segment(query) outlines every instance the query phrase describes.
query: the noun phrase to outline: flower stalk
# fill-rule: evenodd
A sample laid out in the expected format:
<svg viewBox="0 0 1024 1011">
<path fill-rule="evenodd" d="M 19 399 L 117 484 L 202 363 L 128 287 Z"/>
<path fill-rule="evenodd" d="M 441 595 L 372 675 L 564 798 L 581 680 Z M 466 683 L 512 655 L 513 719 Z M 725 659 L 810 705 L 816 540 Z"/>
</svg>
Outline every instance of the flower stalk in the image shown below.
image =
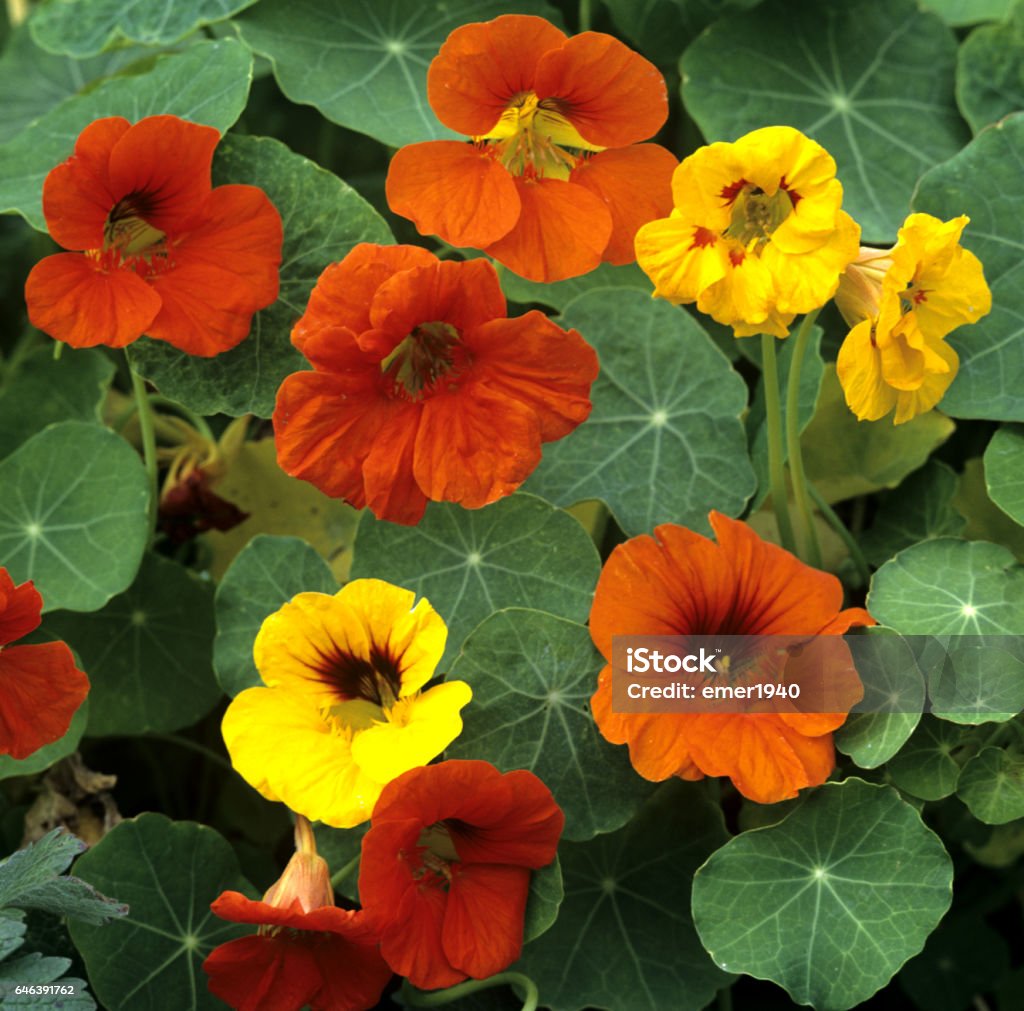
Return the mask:
<svg viewBox="0 0 1024 1011">
<path fill-rule="evenodd" d="M 129 365 L 137 411 L 143 448 L 144 462 L 150 490 L 149 503 L 149 526 L 151 543 L 155 533 L 159 496 L 157 480 L 157 455 L 153 411 L 145 385 L 145 380 Z"/>
<path fill-rule="evenodd" d="M 402 986 L 402 998 L 408 1006 L 426 1008 L 447 1006 L 450 1002 L 480 991 L 501 985 L 518 985 L 526 992 L 521 1011 L 536 1011 L 539 1001 L 539 991 L 534 981 L 522 973 L 514 972 L 502 972 L 482 980 L 472 979 L 441 990 L 426 992 L 417 989 L 406 983 Z"/>
<path fill-rule="evenodd" d="M 783 430 L 777 360 L 774 335 L 765 333 L 761 335 L 762 345 L 762 378 L 764 386 L 768 443 L 769 469 L 772 500 L 782 546 L 791 552 L 797 553 L 793 527 L 790 515 L 783 458 Z"/>
</svg>

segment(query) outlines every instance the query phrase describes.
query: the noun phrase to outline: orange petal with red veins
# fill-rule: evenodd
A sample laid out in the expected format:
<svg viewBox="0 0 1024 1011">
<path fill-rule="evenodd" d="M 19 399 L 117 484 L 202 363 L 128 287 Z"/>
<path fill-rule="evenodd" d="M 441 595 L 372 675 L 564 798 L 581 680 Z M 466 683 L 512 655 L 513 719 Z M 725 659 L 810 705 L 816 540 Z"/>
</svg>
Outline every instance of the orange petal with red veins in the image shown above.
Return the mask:
<svg viewBox="0 0 1024 1011">
<path fill-rule="evenodd" d="M 211 993 L 238 1011 L 258 1011 L 265 1008 L 303 1008 L 311 1002 L 320 989 L 322 982 L 319 968 L 311 947 L 285 933 L 273 936 L 253 935 L 232 940 L 215 948 L 203 963 Z"/>
<path fill-rule="evenodd" d="M 430 66 L 427 79 L 428 99 L 439 120 L 455 132 L 469 136 L 481 136 L 488 133 L 517 94 L 534 90 L 534 78 L 538 62 L 544 54 L 563 45 L 567 36 L 543 18 L 526 15 L 503 15 L 489 22 L 464 25 L 451 33 Z"/>
<path fill-rule="evenodd" d="M 521 202 L 521 212 L 515 228 L 501 240 L 486 247 L 485 252 L 521 276 L 533 281 L 554 282 L 587 273 L 600 263 L 612 234 L 612 219 L 603 201 L 588 190 L 566 181 L 548 179 L 530 180 L 516 178 L 514 182 Z"/>
<path fill-rule="evenodd" d="M 438 236 L 454 246 L 482 248 L 500 239 L 512 230 L 520 216 L 520 198 L 512 175 L 490 155 L 474 145 L 450 141 L 433 141 L 402 147 L 391 160 L 386 181 L 386 199 L 392 211 L 412 220 L 421 234 Z"/>
<path fill-rule="evenodd" d="M 180 230 L 196 220 L 211 189 L 211 166 L 214 151 L 221 137 L 215 128 L 186 121 L 172 115 L 158 115 L 143 119 L 125 132 L 112 149 L 109 162 L 110 188 L 116 198 L 136 197 L 135 210 L 147 223 L 163 232 Z"/>
<path fill-rule="evenodd" d="M 633 262 L 636 258 L 634 243 L 636 233 L 641 226 L 656 219 L 668 217 L 672 209 L 671 177 L 679 161 L 668 150 L 656 144 L 641 144 L 628 147 L 603 151 L 584 159 L 571 174 L 569 181 L 584 187 L 602 199 L 612 217 L 613 228 L 611 239 L 604 253 L 603 260 L 619 265 Z"/>
<path fill-rule="evenodd" d="M 30 581 L 16 587 L 6 569 L 0 567 L 0 648 L 18 640 L 38 627 L 41 620 L 42 600 L 41 596 Z"/>
<path fill-rule="evenodd" d="M 153 339 L 164 340 L 186 353 L 202 356 L 216 355 L 237 345 L 249 334 L 253 313 L 271 304 L 278 295 L 278 270 L 281 261 L 282 225 L 278 211 L 260 188 L 243 185 L 226 185 L 213 190 L 205 204 L 202 220 L 172 252 L 173 266 L 152 278 L 152 284 L 162 298 L 162 310 L 146 331 Z"/>
<path fill-rule="evenodd" d="M 558 99 L 559 108 L 588 142 L 605 147 L 620 147 L 648 139 L 665 123 L 668 111 L 667 88 L 663 77 L 654 65 L 614 37 L 602 33 L 586 32 L 570 38 L 563 46 L 544 55 L 537 67 L 535 90 L 539 99 Z"/>
<path fill-rule="evenodd" d="M 486 372 L 488 388 L 504 395 L 510 400 L 528 405 L 539 420 L 541 441 L 551 441 L 567 435 L 588 417 L 591 411 L 590 388 L 599 371 L 597 355 L 575 330 L 564 331 L 542 313 L 535 310 L 514 319 L 496 319 L 464 334 L 464 343 L 472 355 L 475 370 Z"/>
<path fill-rule="evenodd" d="M 105 222 L 120 196 L 112 187 L 109 175 L 110 154 L 116 144 L 130 128 L 129 120 L 120 117 L 109 117 L 94 121 L 81 132 L 75 144 L 74 155 L 51 170 L 44 181 L 42 202 L 48 230 L 57 243 L 69 250 L 99 249 L 103 243 Z"/>
<path fill-rule="evenodd" d="M 360 372 L 366 369 L 368 365 L 367 356 L 358 346 L 355 333 L 343 326 L 324 326 L 314 330 L 307 330 L 301 348 L 302 353 L 317 371 L 328 373 L 339 373 Z"/>
<path fill-rule="evenodd" d="M 428 500 L 414 478 L 414 450 L 423 408 L 421 404 L 395 401 L 391 405 L 386 424 L 377 431 L 362 466 L 366 501 L 367 505 L 377 518 L 407 525 L 415 525 L 422 518 Z"/>
<path fill-rule="evenodd" d="M 62 253 L 46 257 L 33 267 L 26 281 L 25 294 L 29 318 L 33 326 L 74 347 L 89 347 L 100 345 L 124 347 L 145 333 L 161 309 L 161 296 L 130 269 L 99 270 L 96 260 L 79 253 Z"/>
<path fill-rule="evenodd" d="M 306 342 L 319 328 L 341 326 L 358 335 L 371 328 L 370 307 L 375 293 L 382 283 L 397 272 L 438 263 L 434 255 L 422 247 L 405 245 L 384 246 L 370 243 L 362 243 L 355 246 L 341 262 L 332 264 L 323 271 L 316 283 L 304 313 L 293 329 L 291 337 L 293 343 L 304 355 Z"/>
<path fill-rule="evenodd" d="M 8 754 L 19 760 L 62 737 L 68 730 L 72 717 L 84 700 L 89 690 L 89 682 L 85 674 L 77 668 L 71 651 L 64 642 L 52 642 L 47 644 L 6 646 L 0 653 L 0 754 Z"/>
<path fill-rule="evenodd" d="M 489 389 L 485 375 L 480 380 L 463 382 L 453 393 L 442 390 L 424 402 L 422 418 L 415 446 L 414 472 L 417 483 L 430 500 L 456 502 L 467 508 L 479 508 L 516 490 L 538 464 L 541 456 L 539 422 L 531 409 Z"/>
<path fill-rule="evenodd" d="M 411 984 L 422 989 L 436 989 L 453 985 L 466 978 L 466 973 L 449 964 L 442 942 L 442 935 L 449 896 L 438 887 L 429 886 L 419 889 L 411 879 L 396 910 L 397 915 L 381 938 L 381 953 L 393 970 L 408 979 Z M 392 854 L 393 876 L 407 873 L 406 869 Z"/>
</svg>

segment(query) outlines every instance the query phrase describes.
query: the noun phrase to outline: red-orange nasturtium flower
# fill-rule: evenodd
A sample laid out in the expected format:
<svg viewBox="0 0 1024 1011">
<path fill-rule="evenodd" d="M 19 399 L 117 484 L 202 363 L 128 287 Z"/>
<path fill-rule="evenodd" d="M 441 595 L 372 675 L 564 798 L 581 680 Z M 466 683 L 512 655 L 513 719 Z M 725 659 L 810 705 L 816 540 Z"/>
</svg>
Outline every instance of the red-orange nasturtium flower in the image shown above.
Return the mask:
<svg viewBox="0 0 1024 1011">
<path fill-rule="evenodd" d="M 668 110 L 665 80 L 655 66 L 611 36 L 590 31 L 569 38 L 541 17 L 505 14 L 490 22 L 464 25 L 451 33 L 428 71 L 428 99 L 440 122 L 473 142 L 435 141 L 405 146 L 393 158 L 385 185 L 390 209 L 414 221 L 421 234 L 435 234 L 455 246 L 480 248 L 521 276 L 547 283 L 587 273 L 603 261 L 620 264 L 634 261 L 633 238 L 644 222 L 668 215 L 672 207 L 671 176 L 678 162 L 670 152 L 656 144 L 640 144 L 663 126 Z"/>
<path fill-rule="evenodd" d="M 680 526 L 667 524 L 618 546 L 603 566 L 589 620 L 592 638 L 609 664 L 602 670 L 591 704 L 598 727 L 609 742 L 628 745 L 633 767 L 645 778 L 657 782 L 674 776 L 694 780 L 705 776 L 728 776 L 743 795 L 761 804 L 795 797 L 799 789 L 823 783 L 834 767 L 832 732 L 845 722 L 846 713 L 617 713 L 612 710 L 612 638 L 616 635 L 738 635 L 842 634 L 855 625 L 875 624 L 863 608 L 842 609 L 842 587 L 836 576 L 808 567 L 784 549 L 762 540 L 748 525 L 712 511 L 709 518 L 718 543 Z"/>
<path fill-rule="evenodd" d="M 6 568 L 0 568 L 0 755 L 8 755 L 19 760 L 27 757 L 38 749 L 59 739 L 67 732 L 72 718 L 88 693 L 89 683 L 85 674 L 77 668 L 72 652 L 64 642 L 10 645 L 39 627 L 43 600 L 31 581 L 15 586 Z"/>
<path fill-rule="evenodd" d="M 258 902 L 233 891 L 225 891 L 210 905 L 214 914 L 235 923 L 259 924 L 259 933 L 224 943 L 212 951 L 203 964 L 211 991 L 237 1011 L 299 1011 L 308 1006 L 315 1011 L 363 1011 L 376 1005 L 392 974 L 377 949 L 377 937 L 364 912 L 336 908 L 327 862 L 317 854 L 311 825 L 299 814 L 295 826 L 296 850 L 282 876 Z"/>
<path fill-rule="evenodd" d="M 93 121 L 78 137 L 73 154 L 49 173 L 43 186 L 43 210 L 51 237 L 68 252 L 47 256 L 32 269 L 24 288 L 31 324 L 73 347 L 125 346 L 145 334 L 193 355 L 212 356 L 234 347 L 248 335 L 252 315 L 277 299 L 282 239 L 281 216 L 261 189 L 243 184 L 211 188 L 211 162 L 219 137 L 217 130 L 167 115 L 148 117 L 132 125 L 126 118 L 111 117 Z"/>
<path fill-rule="evenodd" d="M 541 443 L 566 436 L 590 414 L 589 390 L 599 368 L 594 350 L 573 330 L 562 330 L 538 310 L 510 320 L 494 268 L 485 260 L 442 261 L 420 247 L 361 244 L 320 276 L 305 313 L 292 331 L 292 341 L 314 367 L 287 377 L 278 392 L 273 421 L 281 469 L 359 507 L 367 506 L 380 518 L 409 525 L 419 522 L 428 500 L 456 502 L 476 509 L 514 491 L 541 461 Z"/>
<path fill-rule="evenodd" d="M 365 911 L 381 931 L 381 952 L 392 968 L 419 988 L 432 989 L 449 986 L 469 977 L 486 978 L 508 967 L 520 954 L 531 871 L 553 862 L 565 819 L 545 783 L 524 769 L 503 774 L 486 762 L 453 760 L 408 771 L 386 786 L 374 810 L 370 829 L 363 842 L 358 889 Z"/>
</svg>

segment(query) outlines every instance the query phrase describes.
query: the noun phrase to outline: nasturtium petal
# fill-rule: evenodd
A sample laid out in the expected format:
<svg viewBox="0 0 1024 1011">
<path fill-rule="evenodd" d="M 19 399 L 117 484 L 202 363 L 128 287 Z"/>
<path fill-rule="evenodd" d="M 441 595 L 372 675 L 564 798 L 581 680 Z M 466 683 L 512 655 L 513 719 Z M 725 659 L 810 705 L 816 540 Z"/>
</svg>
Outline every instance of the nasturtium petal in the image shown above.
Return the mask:
<svg viewBox="0 0 1024 1011">
<path fill-rule="evenodd" d="M 710 856 L 694 878 L 693 914 L 700 938 L 719 967 L 779 983 L 797 1003 L 837 1011 L 853 1008 L 881 988 L 907 959 L 918 952 L 951 903 L 952 862 L 939 837 L 923 824 L 919 814 L 891 788 L 850 779 L 840 783 L 827 783 L 811 793 L 781 823 L 738 835 Z"/>
<path fill-rule="evenodd" d="M 89 710 L 89 702 L 87 698 L 73 716 L 68 730 L 61 738 L 39 749 L 24 759 L 16 760 L 7 755 L 0 755 L 0 780 L 16 776 L 30 776 L 44 771 L 76 751 L 87 727 Z"/>
</svg>

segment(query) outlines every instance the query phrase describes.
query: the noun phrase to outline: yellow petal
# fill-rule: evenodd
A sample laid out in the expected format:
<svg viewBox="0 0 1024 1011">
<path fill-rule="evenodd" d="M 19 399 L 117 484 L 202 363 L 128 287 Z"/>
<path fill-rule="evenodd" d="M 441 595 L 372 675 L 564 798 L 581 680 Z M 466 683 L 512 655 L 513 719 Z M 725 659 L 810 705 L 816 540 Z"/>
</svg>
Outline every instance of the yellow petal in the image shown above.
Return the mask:
<svg viewBox="0 0 1024 1011">
<path fill-rule="evenodd" d="M 901 424 L 933 408 L 941 399 L 952 382 L 958 370 L 959 361 L 956 352 L 943 341 L 939 340 L 930 345 L 935 354 L 942 358 L 946 366 L 946 371 L 936 371 L 927 373 L 920 387 L 912 392 L 898 392 L 894 424 Z"/>
<path fill-rule="evenodd" d="M 927 282 L 921 282 L 926 291 L 923 298 L 915 303 L 914 311 L 919 325 L 929 338 L 942 338 L 958 326 L 976 322 L 990 311 L 992 303 L 991 293 L 984 278 L 982 265 L 974 253 L 958 247 L 941 282 L 932 291 L 927 291 Z"/>
<path fill-rule="evenodd" d="M 636 236 L 635 245 L 638 263 L 655 285 L 655 295 L 676 304 L 693 302 L 708 288 L 724 277 L 728 269 L 727 242 L 717 235 L 688 223 L 676 212 L 670 218 L 655 220 L 641 227 Z"/>
<path fill-rule="evenodd" d="M 880 352 L 872 343 L 872 320 L 865 320 L 850 331 L 840 349 L 837 361 L 837 375 L 842 386 L 847 404 L 859 420 L 877 420 L 891 411 L 896 403 L 896 391 L 886 384 L 882 376 Z"/>
<path fill-rule="evenodd" d="M 697 304 L 699 310 L 708 314 L 723 325 L 745 324 L 759 327 L 767 321 L 773 308 L 774 286 L 771 274 L 756 255 L 746 254 L 739 263 L 734 263 L 724 278 L 701 294 Z"/>
<path fill-rule="evenodd" d="M 741 181 L 745 173 L 745 165 L 734 144 L 720 142 L 702 147 L 681 162 L 673 174 L 672 189 L 674 206 L 684 221 L 695 227 L 703 227 L 720 234 L 729 226 L 732 214 L 731 204 L 722 193 Z"/>
</svg>

